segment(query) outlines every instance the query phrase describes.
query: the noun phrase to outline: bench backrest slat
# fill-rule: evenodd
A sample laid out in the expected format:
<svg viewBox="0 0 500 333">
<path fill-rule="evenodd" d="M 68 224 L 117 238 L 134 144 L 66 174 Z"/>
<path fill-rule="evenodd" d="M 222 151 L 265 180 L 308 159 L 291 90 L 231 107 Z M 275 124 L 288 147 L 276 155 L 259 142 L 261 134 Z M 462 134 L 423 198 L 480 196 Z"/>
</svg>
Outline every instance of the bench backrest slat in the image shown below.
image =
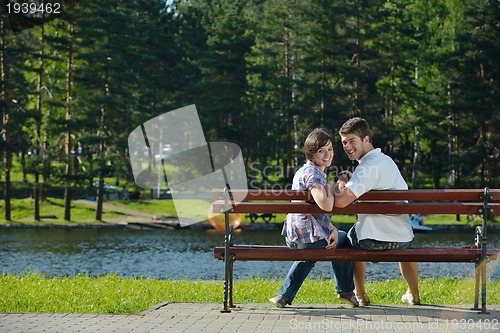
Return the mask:
<svg viewBox="0 0 500 333">
<path fill-rule="evenodd" d="M 359 198 L 359 200 L 399 200 L 422 201 L 480 201 L 484 190 L 480 189 L 422 189 L 405 191 L 401 190 L 371 191 L 366 193 Z M 247 190 L 233 189 L 230 191 L 239 198 L 242 194 L 246 193 L 245 200 L 302 200 L 311 201 L 312 197 L 309 191 L 285 190 L 269 190 L 251 189 Z M 490 189 L 492 196 L 491 201 L 500 201 L 500 189 Z M 217 200 L 222 198 L 223 190 L 217 189 L 212 191 L 212 199 Z"/>
<path fill-rule="evenodd" d="M 304 200 L 308 201 L 313 200 L 310 191 L 288 190 L 265 190 L 251 189 L 247 190 L 233 189 L 230 192 L 236 195 L 234 196 L 239 198 L 246 193 L 245 200 Z M 223 198 L 223 190 L 212 190 L 212 200 L 218 200 Z"/>
<path fill-rule="evenodd" d="M 360 202 L 348 206 L 344 208 L 334 208 L 332 214 L 409 214 L 413 213 L 426 214 L 479 214 L 483 206 L 481 203 L 388 203 L 376 203 Z M 232 213 L 311 213 L 320 214 L 325 212 L 313 203 L 301 202 L 241 202 L 233 207 Z M 224 201 L 215 201 L 213 205 L 214 212 L 219 212 L 223 211 L 224 205 Z M 500 203 L 492 203 L 488 205 L 496 212 L 500 211 Z"/>
</svg>

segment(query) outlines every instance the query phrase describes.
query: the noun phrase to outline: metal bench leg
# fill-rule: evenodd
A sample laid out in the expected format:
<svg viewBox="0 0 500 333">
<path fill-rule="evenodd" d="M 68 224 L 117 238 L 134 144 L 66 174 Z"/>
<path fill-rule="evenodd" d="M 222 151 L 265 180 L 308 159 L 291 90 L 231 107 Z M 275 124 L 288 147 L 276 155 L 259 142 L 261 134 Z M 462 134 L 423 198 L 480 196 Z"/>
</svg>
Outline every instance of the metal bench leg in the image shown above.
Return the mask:
<svg viewBox="0 0 500 333">
<path fill-rule="evenodd" d="M 482 252 L 481 255 L 481 259 L 479 263 L 479 268 L 481 279 L 481 293 L 482 291 L 481 299 L 482 297 L 481 312 L 483 314 L 488 314 L 487 310 L 486 301 L 486 276 L 487 254 L 487 222 L 489 217 L 490 209 L 488 205 L 488 201 L 492 196 L 490 191 L 488 187 L 486 187 L 482 196 L 483 202 L 483 207 L 481 212 L 483 217 L 482 221 L 481 236 L 481 248 Z"/>
<path fill-rule="evenodd" d="M 233 268 L 234 256 L 230 255 L 228 257 L 224 257 L 224 259 L 226 266 L 225 278 L 224 287 L 224 307 L 222 312 L 231 312 L 230 308 L 235 307 L 233 303 Z"/>
<path fill-rule="evenodd" d="M 229 306 L 233 306 L 233 260 L 229 251 L 229 246 L 226 246 L 226 252 L 224 255 L 224 308 L 221 312 L 231 312 L 228 307 L 229 302 Z M 229 244 L 228 240 L 226 244 Z"/>
<path fill-rule="evenodd" d="M 229 186 L 227 183 L 223 193 L 225 205 L 224 206 L 225 228 L 225 252 L 224 256 L 225 270 L 224 295 L 224 305 L 222 312 L 232 312 L 229 308 L 234 307 L 233 300 L 233 263 L 235 259 L 233 255 L 231 255 L 230 251 L 230 247 L 233 242 L 233 227 L 230 223 L 230 215 L 229 215 L 232 210 L 233 204 L 233 199 L 229 191 Z M 224 172 L 225 177 L 227 181 L 227 178 Z"/>
<path fill-rule="evenodd" d="M 480 263 L 480 271 L 482 287 L 482 294 L 481 298 L 482 300 L 481 309 L 481 313 L 484 314 L 488 314 L 487 310 L 486 299 L 486 264 L 487 264 L 486 260 Z"/>
<path fill-rule="evenodd" d="M 225 278 L 224 285 L 224 295 L 223 304 L 223 308 L 222 312 L 231 312 L 228 308 L 228 287 L 229 289 L 227 278 Z"/>
<path fill-rule="evenodd" d="M 479 296 L 480 275 L 479 268 L 479 264 L 477 261 L 475 264 L 475 284 L 474 303 L 474 307 L 471 309 L 475 310 L 479 310 L 478 304 Z"/>
<path fill-rule="evenodd" d="M 226 236 L 226 241 L 225 239 L 226 245 L 225 243 L 226 247 L 224 258 L 225 269 L 224 286 L 223 308 L 222 312 L 231 312 L 228 308 L 229 295 L 230 289 L 230 276 L 232 275 L 232 271 L 230 265 L 230 255 L 229 253 L 227 235 Z"/>
<path fill-rule="evenodd" d="M 229 307 L 233 308 L 234 306 L 235 308 L 233 301 L 233 268 L 234 258 L 235 257 L 231 256 L 228 261 L 229 261 L 230 268 L 229 281 L 228 279 L 229 285 Z"/>
<path fill-rule="evenodd" d="M 223 308 L 222 312 L 231 312 L 228 307 L 233 307 L 232 295 L 233 283 L 233 258 L 230 252 L 229 248 L 231 241 L 231 234 L 232 230 L 229 226 L 226 230 L 225 243 L 225 250 L 224 261 L 225 267 L 224 290 L 224 295 Z M 228 215 L 228 213 L 225 214 Z"/>
<path fill-rule="evenodd" d="M 222 312 L 231 312 L 228 307 L 228 302 L 230 302 L 229 306 L 232 306 L 232 274 L 233 276 L 232 267 L 232 261 L 230 251 L 230 244 L 232 240 L 232 229 L 229 221 L 228 198 L 227 187 L 224 190 L 225 198 L 224 196 L 225 204 L 225 209 L 224 213 L 225 217 L 225 240 L 224 238 L 225 245 L 225 249 L 224 260 L 225 268 L 224 291 L 223 308 Z"/>
</svg>

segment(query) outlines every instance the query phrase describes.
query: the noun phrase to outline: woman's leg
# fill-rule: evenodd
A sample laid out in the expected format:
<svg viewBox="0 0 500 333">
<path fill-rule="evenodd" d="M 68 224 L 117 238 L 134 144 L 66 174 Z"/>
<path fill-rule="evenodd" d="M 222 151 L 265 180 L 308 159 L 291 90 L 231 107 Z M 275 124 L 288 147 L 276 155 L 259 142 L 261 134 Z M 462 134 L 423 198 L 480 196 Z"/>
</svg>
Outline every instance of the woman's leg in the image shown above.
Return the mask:
<svg viewBox="0 0 500 333">
<path fill-rule="evenodd" d="M 295 261 L 292 265 L 277 294 L 279 296 L 284 297 L 288 304 L 292 304 L 293 301 L 298 291 L 311 270 L 315 266 L 315 262 Z"/>
<path fill-rule="evenodd" d="M 354 285 L 355 289 L 354 291 L 356 296 L 363 296 L 366 292 L 364 286 L 365 282 L 366 268 L 366 262 L 354 262 L 353 275 Z M 349 230 L 348 235 L 348 240 L 352 248 L 360 248 L 360 247 L 355 230 L 355 225 Z"/>
<path fill-rule="evenodd" d="M 291 304 L 302 284 L 312 269 L 315 265 L 315 262 L 299 261 L 295 261 L 292 265 L 290 269 L 277 294 L 277 296 L 286 298 L 288 304 Z M 328 243 L 324 240 L 318 241 L 314 243 L 303 243 L 289 242 L 287 239 L 287 245 L 291 248 L 299 248 L 303 249 L 308 248 L 324 248 Z"/>
<path fill-rule="evenodd" d="M 354 288 L 353 277 L 353 262 L 332 262 L 332 266 L 334 274 L 335 287 L 336 293 L 341 294 L 352 293 Z M 336 248 L 349 247 L 349 242 L 347 239 L 347 232 L 340 230 L 338 232 L 338 244 Z"/>
</svg>

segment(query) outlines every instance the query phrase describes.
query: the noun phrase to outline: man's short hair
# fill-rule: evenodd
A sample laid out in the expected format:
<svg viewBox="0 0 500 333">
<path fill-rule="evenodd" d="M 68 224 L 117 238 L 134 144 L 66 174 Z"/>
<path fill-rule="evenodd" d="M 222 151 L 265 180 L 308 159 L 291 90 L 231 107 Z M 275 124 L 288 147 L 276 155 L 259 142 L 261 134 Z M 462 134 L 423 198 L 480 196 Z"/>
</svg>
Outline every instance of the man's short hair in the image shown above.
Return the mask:
<svg viewBox="0 0 500 333">
<path fill-rule="evenodd" d="M 365 119 L 359 117 L 355 117 L 348 120 L 343 124 L 339 131 L 339 135 L 354 134 L 362 139 L 363 139 L 367 136 L 369 137 L 369 141 L 372 142 L 372 138 L 373 134 L 368 123 Z"/>
<path fill-rule="evenodd" d="M 303 149 L 305 155 L 308 160 L 312 159 L 313 155 L 321 148 L 325 146 L 329 141 L 333 143 L 332 137 L 330 133 L 326 129 L 322 128 L 316 128 L 308 135 L 305 141 Z"/>
</svg>

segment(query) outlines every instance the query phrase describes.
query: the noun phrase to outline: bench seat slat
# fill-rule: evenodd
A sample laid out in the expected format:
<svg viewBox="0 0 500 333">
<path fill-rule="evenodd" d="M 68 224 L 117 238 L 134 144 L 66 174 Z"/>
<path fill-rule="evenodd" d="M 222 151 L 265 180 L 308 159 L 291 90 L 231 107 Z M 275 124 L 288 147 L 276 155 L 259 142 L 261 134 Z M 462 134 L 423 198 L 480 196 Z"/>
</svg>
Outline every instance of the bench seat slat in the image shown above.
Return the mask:
<svg viewBox="0 0 500 333">
<path fill-rule="evenodd" d="M 409 214 L 418 212 L 420 214 L 478 214 L 483 205 L 480 203 L 403 203 L 385 202 L 381 203 L 367 202 L 358 202 L 350 205 L 344 208 L 334 208 L 332 214 L 389 214 Z M 303 202 L 262 202 L 254 201 L 252 202 L 242 202 L 235 205 L 232 212 L 237 213 L 314 213 L 321 214 L 326 212 L 313 203 Z M 213 206 L 214 212 L 220 212 L 224 207 L 223 201 L 214 201 Z M 490 203 L 489 205 L 495 213 L 500 211 L 500 203 Z"/>
<path fill-rule="evenodd" d="M 480 201 L 480 198 L 484 191 L 481 189 L 429 189 L 427 190 L 412 190 L 408 191 L 400 190 L 376 191 L 371 191 L 364 194 L 358 199 L 362 200 L 399 200 L 422 201 Z M 237 197 L 241 199 L 242 193 L 246 193 L 245 200 L 304 200 L 308 201 L 313 200 L 309 191 L 285 190 L 264 190 L 256 189 L 242 190 L 234 189 L 230 191 Z M 223 190 L 212 190 L 212 200 L 218 200 L 222 198 Z M 490 189 L 492 196 L 492 200 L 496 201 L 500 200 L 500 189 Z"/>
<path fill-rule="evenodd" d="M 479 260 L 481 255 L 481 249 L 467 247 L 461 248 L 420 248 L 397 250 L 375 251 L 368 251 L 346 248 L 337 249 L 333 250 L 329 249 L 291 249 L 285 246 L 278 246 L 238 245 L 230 247 L 230 252 L 236 260 L 291 261 L 361 261 L 384 262 L 475 262 Z M 220 260 L 224 260 L 224 247 L 216 247 L 214 250 L 214 257 Z M 496 260 L 498 254 L 498 250 L 487 250 L 487 257 L 492 260 Z"/>
</svg>

